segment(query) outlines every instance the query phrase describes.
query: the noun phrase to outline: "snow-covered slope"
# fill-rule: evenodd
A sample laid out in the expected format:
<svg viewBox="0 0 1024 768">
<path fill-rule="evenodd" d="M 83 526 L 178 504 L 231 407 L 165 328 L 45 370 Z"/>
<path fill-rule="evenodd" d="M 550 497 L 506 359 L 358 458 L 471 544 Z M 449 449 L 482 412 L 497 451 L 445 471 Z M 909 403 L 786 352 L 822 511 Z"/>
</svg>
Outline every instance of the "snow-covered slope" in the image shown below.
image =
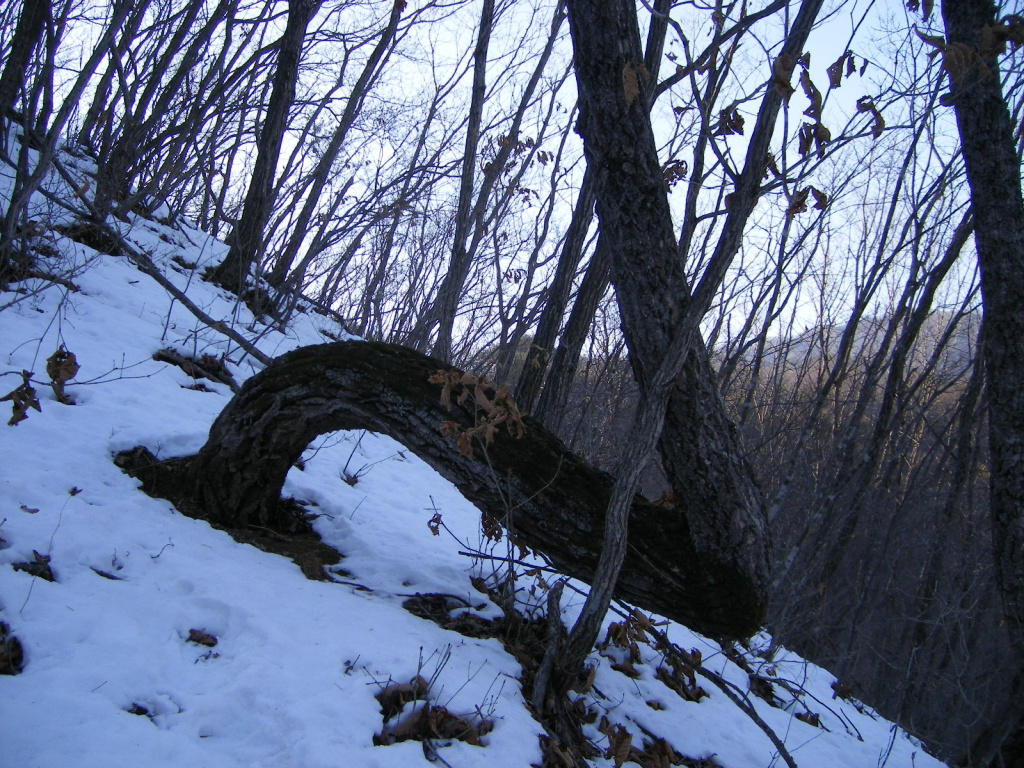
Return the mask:
<svg viewBox="0 0 1024 768">
<path fill-rule="evenodd" d="M 186 357 L 221 357 L 239 382 L 262 367 L 218 331 L 204 324 L 126 258 L 100 254 L 51 228 L 72 223 L 72 214 L 39 200 L 41 270 L 70 277 L 67 283 L 31 278 L 0 294 L 0 396 L 16 389 L 29 370 L 41 408 L 9 427 L 10 400 L 0 422 L 0 617 L 24 651 L 22 674 L 0 676 L 0 766 L 7 768 L 182 766 L 377 766 L 393 768 L 432 764 L 520 768 L 541 763 L 540 725 L 529 715 L 520 690 L 521 662 L 497 638 L 469 637 L 408 612 L 402 604 L 419 593 L 445 593 L 454 609 L 491 620 L 502 613 L 470 580 L 494 572 L 495 563 L 459 553 L 492 544 L 481 538 L 478 513 L 453 487 L 395 441 L 367 433 L 336 433 L 320 439 L 289 477 L 285 493 L 307 502 L 321 537 L 344 555 L 331 582 L 309 580 L 291 560 L 245 545 L 149 496 L 111 460 L 119 452 L 144 445 L 162 459 L 194 453 L 232 393 L 226 385 L 193 378 L 152 355 L 168 347 Z M 656 628 L 683 650 L 699 650 L 703 666 L 732 685 L 730 691 L 772 729 L 801 768 L 940 766 L 912 740 L 856 702 L 833 697 L 831 675 L 783 651 L 769 663 L 755 653 L 769 642 L 759 637 L 743 655 L 749 671 L 727 658 L 720 647 L 675 624 Z M 613 645 L 593 656 L 594 686 L 580 697 L 596 718 L 584 731 L 601 750 L 628 731 L 637 754 L 658 737 L 699 765 L 756 768 L 785 764 L 773 742 L 735 700 L 700 675 L 693 682 L 707 694 L 692 702 L 658 679 L 671 666 L 653 643 L 636 643 L 634 651 Z M 206 314 L 243 334 L 269 356 L 344 333 L 326 317 L 301 312 L 283 333 L 254 320 L 248 310 L 200 279 L 201 269 L 222 257 L 226 248 L 189 225 L 139 219 L 121 229 Z M 467 740 L 395 741 L 414 722 L 424 700 L 461 727 L 474 727 Z M 47 359 L 63 346 L 81 367 L 66 389 L 73 404 L 62 404 L 47 386 Z M 777 707 L 750 693 L 750 673 L 768 681 Z M 522 576 L 524 600 L 543 605 L 543 586 Z M 397 709 L 402 689 L 418 695 L 385 725 L 382 703 Z M 568 622 L 583 598 L 567 588 L 562 605 Z M 440 512 L 440 536 L 427 525 Z M 615 759 L 598 756 L 593 765 L 615 765 Z"/>
</svg>

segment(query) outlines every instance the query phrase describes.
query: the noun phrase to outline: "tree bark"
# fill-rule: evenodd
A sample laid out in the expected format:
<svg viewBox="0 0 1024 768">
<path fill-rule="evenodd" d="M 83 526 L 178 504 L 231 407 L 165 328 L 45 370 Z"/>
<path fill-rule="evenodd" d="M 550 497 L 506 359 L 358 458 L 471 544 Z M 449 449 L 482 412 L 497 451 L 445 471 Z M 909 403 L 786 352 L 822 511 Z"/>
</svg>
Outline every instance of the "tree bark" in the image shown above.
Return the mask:
<svg viewBox="0 0 1024 768">
<path fill-rule="evenodd" d="M 985 334 L 982 350 L 989 388 L 989 443 L 991 452 L 990 497 L 996 571 L 1011 639 L 1018 654 L 1024 653 L 1024 203 L 1022 199 L 1020 164 L 1014 141 L 1014 127 L 1001 86 L 996 46 L 985 47 L 985 32 L 997 28 L 996 9 L 992 0 L 942 0 L 942 13 L 947 35 L 945 65 L 952 91 L 945 101 L 954 107 L 976 221 L 975 240 L 981 277 Z M 1024 716 L 1024 703 L 1017 697 L 1017 718 Z M 975 57 L 963 68 L 964 49 Z M 954 45 L 967 47 L 948 52 Z M 985 761 L 993 755 L 979 755 Z"/>
<path fill-rule="evenodd" d="M 23 87 L 25 71 L 33 52 L 41 39 L 47 20 L 51 14 L 50 2 L 46 0 L 25 0 L 11 44 L 11 48 L 0 78 L 0 125 L 6 124 L 17 98 L 19 89 Z"/>
<path fill-rule="evenodd" d="M 472 456 L 464 456 L 440 430 L 440 423 L 453 420 L 466 430 L 476 423 L 473 398 L 448 410 L 440 403 L 441 386 L 427 382 L 430 376 L 447 365 L 407 348 L 371 342 L 347 342 L 301 348 L 281 357 L 247 382 L 215 422 L 206 445 L 189 463 L 188 478 L 201 514 L 233 528 L 252 523 L 281 528 L 290 522 L 278 503 L 285 476 L 312 439 L 321 434 L 342 429 L 368 429 L 395 437 L 453 483 L 487 515 L 505 521 L 509 531 L 527 545 L 546 554 L 558 569 L 586 581 L 593 576 L 614 479 L 575 456 L 535 420 L 524 416 L 525 434 L 517 440 L 500 428 L 487 452 L 474 440 Z M 752 589 L 748 579 L 716 551 L 697 551 L 687 517 L 677 510 L 656 506 L 637 495 L 632 504 L 627 556 L 615 594 L 621 598 L 685 624 L 714 638 L 746 637 L 760 628 L 763 606 L 760 593 Z"/>
<path fill-rule="evenodd" d="M 229 238 L 230 247 L 228 255 L 214 273 L 213 280 L 220 285 L 235 292 L 240 292 L 252 265 L 257 259 L 262 248 L 266 227 L 275 198 L 274 185 L 277 165 L 287 124 L 289 110 L 293 102 L 303 42 L 308 24 L 320 5 L 320 0 L 289 0 L 288 18 L 285 31 L 280 39 L 275 74 L 266 116 L 261 129 L 256 160 L 242 212 Z"/>
</svg>

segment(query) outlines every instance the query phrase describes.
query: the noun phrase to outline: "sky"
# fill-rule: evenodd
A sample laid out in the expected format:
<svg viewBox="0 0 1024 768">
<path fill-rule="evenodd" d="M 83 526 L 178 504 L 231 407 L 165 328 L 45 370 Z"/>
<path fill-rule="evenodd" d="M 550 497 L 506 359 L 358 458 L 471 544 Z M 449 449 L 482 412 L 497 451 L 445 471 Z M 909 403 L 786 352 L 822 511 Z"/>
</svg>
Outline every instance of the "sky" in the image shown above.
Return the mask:
<svg viewBox="0 0 1024 768">
<path fill-rule="evenodd" d="M 317 533 L 344 556 L 325 581 L 309 580 L 291 560 L 243 544 L 145 493 L 112 461 L 116 453 L 144 445 L 160 459 L 194 454 L 203 444 L 211 423 L 233 394 L 227 385 L 191 376 L 152 355 L 169 347 L 185 357 L 220 356 L 239 383 L 262 368 L 219 331 L 204 324 L 127 258 L 101 254 L 60 234 L 53 227 L 74 223 L 76 197 L 52 175 L 47 187 L 63 204 L 37 196 L 31 217 L 39 223 L 40 271 L 61 276 L 62 282 L 32 277 L 0 293 L 0 396 L 17 388 L 28 370 L 40 405 L 11 425 L 12 401 L 0 402 L 0 619 L 24 651 L 22 673 L 0 676 L 0 768 L 173 766 L 317 768 L 342 765 L 387 768 L 432 765 L 520 768 L 541 763 L 540 726 L 525 707 L 520 680 L 523 662 L 493 637 L 469 637 L 408 612 L 403 604 L 419 595 L 445 594 L 452 615 L 482 626 L 502 612 L 473 582 L 494 572 L 493 561 L 463 554 L 492 546 L 480 534 L 479 511 L 407 448 L 383 436 L 356 431 L 318 437 L 288 478 L 284 494 L 305 501 Z M 732 697 L 698 675 L 699 701 L 689 701 L 659 679 L 669 662 L 652 644 L 639 642 L 634 653 L 612 645 L 590 656 L 596 673 L 590 692 L 574 694 L 597 718 L 583 732 L 602 751 L 610 746 L 608 733 L 629 733 L 634 747 L 661 737 L 683 756 L 730 768 L 768 768 L 785 764 L 763 729 L 735 702 L 743 702 L 780 738 L 800 768 L 929 768 L 940 765 L 920 744 L 858 702 L 834 697 L 833 676 L 783 649 L 767 660 L 768 635 L 757 636 L 731 661 L 719 645 L 659 617 L 650 617 L 678 648 L 699 651 L 702 667 L 725 680 Z M 163 224 L 155 218 L 116 224 L 131 245 L 150 256 L 164 276 L 212 318 L 242 334 L 269 357 L 345 334 L 331 319 L 302 311 L 282 330 L 263 324 L 226 293 L 200 280 L 200 272 L 223 257 L 227 248 L 184 221 Z M 453 738 L 399 740 L 424 714 L 441 712 L 474 730 L 473 744 Z M 73 353 L 80 369 L 66 385 L 67 405 L 48 386 L 47 359 L 60 349 Z M 522 610 L 536 611 L 546 598 L 543 583 L 520 575 Z M 561 602 L 569 623 L 582 605 L 584 584 L 570 582 Z M 89 161 L 63 152 L 61 158 L 81 181 L 95 170 Z M 752 674 L 770 682 L 774 706 L 750 692 Z M 404 690 L 416 698 L 394 705 L 387 721 L 381 707 Z M 0 205 L 6 205 L 11 175 L 0 168 Z M 45 560 L 53 578 L 27 565 Z M 614 766 L 614 759 L 598 756 L 593 766 Z M 429 525 L 436 512 L 442 516 L 437 536 Z"/>
</svg>

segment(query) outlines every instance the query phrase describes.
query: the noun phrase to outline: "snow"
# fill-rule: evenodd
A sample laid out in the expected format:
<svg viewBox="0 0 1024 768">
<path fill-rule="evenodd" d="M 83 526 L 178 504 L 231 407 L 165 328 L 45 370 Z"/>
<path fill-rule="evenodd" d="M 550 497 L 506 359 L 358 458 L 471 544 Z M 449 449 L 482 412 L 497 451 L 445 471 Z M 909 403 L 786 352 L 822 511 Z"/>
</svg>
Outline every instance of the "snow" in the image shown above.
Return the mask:
<svg viewBox="0 0 1024 768">
<path fill-rule="evenodd" d="M 106 256 L 55 233 L 45 270 L 71 276 L 80 291 L 32 278 L 0 295 L 0 395 L 20 385 L 22 370 L 32 371 L 41 407 L 16 426 L 0 425 L 0 618 L 24 646 L 24 673 L 0 678 L 0 766 L 26 768 L 149 766 L 262 766 L 311 768 L 343 765 L 394 768 L 431 764 L 432 750 L 417 740 L 375 747 L 384 726 L 378 692 L 419 675 L 429 681 L 428 701 L 476 724 L 482 716 L 495 724 L 478 745 L 441 740 L 432 745 L 445 765 L 521 768 L 541 762 L 540 727 L 523 704 L 520 663 L 497 640 L 469 638 L 409 613 L 401 604 L 416 593 L 443 593 L 465 600 L 468 611 L 489 619 L 501 613 L 469 580 L 496 567 L 459 552 L 483 546 L 477 510 L 415 455 L 387 437 L 363 433 L 335 433 L 319 438 L 287 480 L 285 494 L 308 502 L 319 535 L 344 555 L 334 582 L 310 581 L 292 561 L 234 541 L 229 535 L 177 512 L 169 502 L 147 496 L 111 461 L 115 453 L 144 444 L 161 459 L 192 454 L 203 444 L 210 424 L 232 396 L 228 386 L 203 380 L 204 392 L 182 370 L 151 358 L 167 346 L 187 356 L 224 355 L 239 382 L 262 368 L 220 332 L 206 326 L 126 258 Z M 860 704 L 833 697 L 831 675 L 782 650 L 770 664 L 756 654 L 770 639 L 758 636 L 744 656 L 758 675 L 789 681 L 799 698 L 774 685 L 784 707 L 775 707 L 748 693 L 748 676 L 715 644 L 674 623 L 661 627 L 678 647 L 700 650 L 705 668 L 724 677 L 778 736 L 801 768 L 938 767 L 916 742 Z M 582 698 L 599 715 L 626 728 L 640 747 L 647 732 L 668 740 L 679 753 L 730 768 L 765 768 L 784 764 L 769 738 L 730 698 L 702 676 L 695 681 L 709 694 L 698 702 L 685 701 L 654 676 L 663 654 L 642 644 L 635 679 L 611 668 L 627 651 L 614 648 L 593 655 L 594 688 Z M 300 313 L 283 332 L 255 320 L 245 307 L 198 277 L 202 268 L 222 258 L 226 248 L 183 221 L 175 227 L 137 218 L 121 231 L 206 313 L 244 335 L 270 357 L 344 332 L 315 312 Z M 75 405 L 63 405 L 46 386 L 45 360 L 63 344 L 82 368 L 66 389 Z M 11 566 L 35 560 L 34 551 L 50 558 L 53 583 Z M 68 223 L 72 217 L 41 198 L 35 209 L 42 224 Z M 567 588 L 563 601 L 567 620 L 573 617 L 583 598 Z M 189 641 L 193 629 L 215 637 L 214 648 Z M 594 722 L 584 730 L 601 749 L 609 744 Z M 819 714 L 822 728 L 795 719 L 804 710 Z M 436 510 L 445 524 L 437 537 L 427 527 Z M 615 765 L 598 756 L 593 765 Z"/>
</svg>

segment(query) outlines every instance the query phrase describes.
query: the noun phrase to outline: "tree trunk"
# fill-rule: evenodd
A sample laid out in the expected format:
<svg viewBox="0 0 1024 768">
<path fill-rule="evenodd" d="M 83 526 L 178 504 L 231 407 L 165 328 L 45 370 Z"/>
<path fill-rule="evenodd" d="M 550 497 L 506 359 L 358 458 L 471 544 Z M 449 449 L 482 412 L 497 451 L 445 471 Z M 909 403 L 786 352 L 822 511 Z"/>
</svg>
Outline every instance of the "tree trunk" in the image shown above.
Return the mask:
<svg viewBox="0 0 1024 768">
<path fill-rule="evenodd" d="M 229 238 L 230 248 L 228 255 L 214 273 L 213 281 L 228 289 L 240 294 L 253 263 L 258 259 L 263 243 L 266 227 L 275 199 L 274 185 L 277 165 L 287 124 L 289 110 L 293 102 L 305 32 L 309 22 L 319 7 L 320 0 L 290 0 L 286 29 L 280 40 L 274 79 L 265 119 L 261 128 L 256 160 L 242 212 Z"/>
<path fill-rule="evenodd" d="M 0 125 L 6 124 L 17 98 L 19 89 L 23 87 L 25 72 L 33 52 L 41 39 L 47 20 L 51 14 L 50 2 L 46 0 L 24 0 L 24 2 L 6 63 L 0 76 Z"/>
<path fill-rule="evenodd" d="M 286 475 L 313 438 L 340 429 L 368 429 L 395 437 L 458 487 L 483 513 L 504 523 L 511 535 L 548 556 L 556 567 L 575 578 L 590 580 L 598 559 L 604 519 L 614 480 L 571 453 L 535 420 L 524 416 L 525 434 L 517 440 L 500 427 L 486 455 L 478 440 L 473 440 L 471 457 L 464 455 L 440 431 L 441 422 L 456 421 L 462 430 L 473 428 L 480 416 L 471 396 L 463 406 L 453 400 L 450 412 L 441 402 L 442 387 L 427 380 L 445 364 L 404 347 L 368 342 L 346 342 L 301 348 L 281 357 L 247 382 L 214 423 L 208 441 L 191 462 L 187 473 L 202 515 L 234 528 L 252 523 L 281 528 L 290 522 L 277 503 Z M 747 637 L 759 628 L 763 608 L 761 597 L 744 576 L 715 552 L 696 550 L 686 516 L 676 510 L 656 506 L 637 495 L 631 509 L 628 552 L 615 595 L 716 638 Z"/>
<path fill-rule="evenodd" d="M 531 348 L 528 352 L 522 374 L 516 385 L 516 398 L 521 407 L 532 413 L 547 369 L 570 296 L 573 279 L 582 256 L 588 230 L 592 221 L 595 199 L 592 173 L 585 173 L 554 276 L 547 292 L 547 298 Z"/>
<path fill-rule="evenodd" d="M 381 72 L 382 65 L 391 54 L 405 3 L 400 1 L 394 4 L 387 24 L 364 66 L 346 101 L 345 108 L 328 144 L 311 175 L 311 181 L 300 213 L 292 228 L 292 233 L 282 253 L 267 276 L 267 282 L 278 288 L 282 287 L 303 242 L 308 235 L 309 227 L 324 190 L 330 180 L 332 167 L 362 109 L 367 95 Z M 301 266 L 291 284 L 298 290 L 304 270 Z"/>
<path fill-rule="evenodd" d="M 1020 159 L 1015 149 L 1014 126 L 1001 87 L 997 52 L 990 42 L 987 48 L 985 32 L 997 28 L 995 4 L 988 0 L 943 0 L 942 9 L 948 48 L 957 44 L 970 53 L 965 67 L 963 49 L 946 52 L 944 62 L 952 90 L 947 102 L 953 104 L 957 122 L 976 221 L 975 240 L 981 276 L 985 333 L 982 352 L 988 379 L 991 511 L 996 570 L 1011 639 L 1018 654 L 1024 653 L 1024 203 L 1021 191 Z M 1024 717 L 1024 703 L 1018 696 L 1016 718 Z"/>
<path fill-rule="evenodd" d="M 439 337 L 435 344 L 435 354 L 446 360 L 451 358 L 451 326 L 461 290 L 471 266 L 472 253 L 466 244 L 470 234 L 474 183 L 486 87 L 487 54 L 495 15 L 495 0 L 483 0 L 478 34 L 474 56 L 474 70 L 467 130 L 453 240 L 453 249 L 448 269 L 437 296 L 418 323 L 410 337 L 410 343 L 420 349 L 429 347 L 429 336 L 435 324 L 440 323 Z M 446 326 L 445 315 L 450 315 L 452 319 Z"/>
</svg>

